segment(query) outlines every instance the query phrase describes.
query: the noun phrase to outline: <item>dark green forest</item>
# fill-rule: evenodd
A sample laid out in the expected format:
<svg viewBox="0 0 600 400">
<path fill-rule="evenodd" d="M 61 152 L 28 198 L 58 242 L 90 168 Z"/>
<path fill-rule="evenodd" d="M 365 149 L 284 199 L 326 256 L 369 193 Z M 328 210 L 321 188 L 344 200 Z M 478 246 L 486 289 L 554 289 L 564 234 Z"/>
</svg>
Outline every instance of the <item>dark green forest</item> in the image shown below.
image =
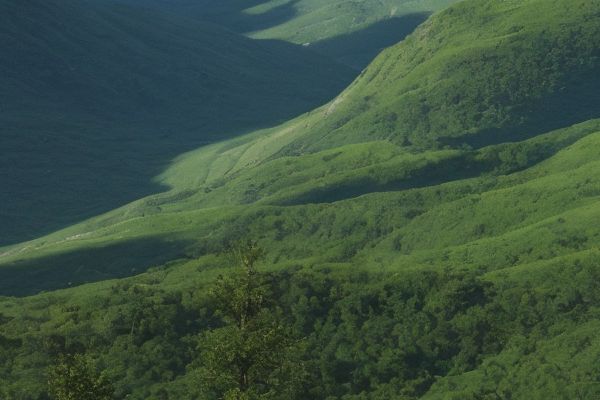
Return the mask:
<svg viewBox="0 0 600 400">
<path fill-rule="evenodd" d="M 249 398 L 346 399 L 383 399 L 450 398 L 454 399 L 567 398 L 593 399 L 600 396 L 598 326 L 600 268 L 598 250 L 545 267 L 542 277 L 533 273 L 450 269 L 424 269 L 392 274 L 355 269 L 295 267 L 281 272 L 263 272 L 261 267 L 254 278 L 260 285 L 264 326 L 271 327 L 274 319 L 287 333 L 281 338 L 256 344 L 284 354 L 288 370 L 281 370 L 276 394 L 261 393 Z M 184 290 L 163 285 L 168 270 L 156 270 L 143 278 L 108 284 L 106 292 L 85 294 L 85 301 L 75 302 L 63 294 L 43 295 L 25 305 L 23 317 L 2 317 L 2 377 L 2 399 L 47 399 L 42 367 L 62 353 L 84 352 L 114 385 L 114 398 L 127 398 L 128 393 L 139 399 L 219 399 L 219 387 L 206 390 L 215 380 L 203 379 L 209 366 L 214 342 L 235 341 L 214 290 L 238 283 L 226 293 L 231 295 L 244 286 L 239 279 L 224 283 L 215 282 Z M 28 333 L 12 339 L 11 331 Z M 266 368 L 261 375 L 271 372 Z"/>
</svg>

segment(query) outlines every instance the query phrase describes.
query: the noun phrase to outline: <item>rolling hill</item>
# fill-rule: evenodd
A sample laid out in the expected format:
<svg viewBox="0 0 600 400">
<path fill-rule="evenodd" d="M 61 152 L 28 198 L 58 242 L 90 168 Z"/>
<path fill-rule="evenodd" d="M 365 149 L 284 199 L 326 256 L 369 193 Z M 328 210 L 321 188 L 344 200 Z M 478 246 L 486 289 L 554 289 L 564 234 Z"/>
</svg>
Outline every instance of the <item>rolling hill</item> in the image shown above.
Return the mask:
<svg viewBox="0 0 600 400">
<path fill-rule="evenodd" d="M 65 346 L 83 346 L 114 381 L 118 397 L 198 399 L 198 340 L 213 321 L 208 297 L 210 282 L 231 268 L 223 253 L 230 241 L 255 237 L 268 252 L 263 268 L 276 276 L 279 304 L 305 340 L 308 375 L 303 399 L 360 399 L 597 398 L 600 394 L 597 380 L 600 339 L 598 334 L 600 217 L 599 145 L 600 2 L 591 0 L 466 0 L 432 16 L 405 40 L 380 54 L 344 92 L 327 104 L 280 125 L 216 143 L 179 156 L 156 179 L 156 183 L 171 188 L 47 236 L 0 249 L 0 293 L 6 296 L 0 303 L 0 375 L 4 392 L 16 398 L 32 398 L 45 390 L 40 377 L 49 361 L 43 345 L 61 340 Z"/>
<path fill-rule="evenodd" d="M 79 0 L 61 1 L 1 1 L 0 6 L 0 39 L 10 53 L 0 61 L 0 87 L 4 95 L 0 112 L 2 131 L 0 138 L 0 184 L 7 189 L 0 196 L 0 244 L 15 243 L 41 235 L 163 189 L 150 180 L 176 155 L 204 144 L 225 138 L 244 130 L 276 123 L 328 101 L 354 77 L 351 70 L 305 49 L 282 42 L 250 40 L 216 25 L 121 5 L 102 5 Z"/>
</svg>

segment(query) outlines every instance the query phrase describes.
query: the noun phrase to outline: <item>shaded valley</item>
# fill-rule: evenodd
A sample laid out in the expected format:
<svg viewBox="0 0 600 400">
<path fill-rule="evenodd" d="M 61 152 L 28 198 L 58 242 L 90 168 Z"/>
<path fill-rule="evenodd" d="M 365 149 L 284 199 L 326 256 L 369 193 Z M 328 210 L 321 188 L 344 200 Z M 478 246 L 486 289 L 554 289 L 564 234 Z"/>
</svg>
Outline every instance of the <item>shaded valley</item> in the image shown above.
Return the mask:
<svg viewBox="0 0 600 400">
<path fill-rule="evenodd" d="M 273 125 L 328 100 L 352 79 L 354 74 L 350 69 L 295 45 L 276 41 L 256 41 L 242 37 L 216 25 L 118 5 L 96 5 L 71 0 L 18 3 L 4 0 L 1 5 L 1 39 L 12 52 L 0 62 L 0 86 L 5 94 L 0 114 L 2 134 L 0 138 L 0 183 L 6 188 L 0 196 L 0 244 L 14 243 L 35 237 L 165 189 L 151 180 L 176 156 L 191 149 L 263 126 Z"/>
</svg>

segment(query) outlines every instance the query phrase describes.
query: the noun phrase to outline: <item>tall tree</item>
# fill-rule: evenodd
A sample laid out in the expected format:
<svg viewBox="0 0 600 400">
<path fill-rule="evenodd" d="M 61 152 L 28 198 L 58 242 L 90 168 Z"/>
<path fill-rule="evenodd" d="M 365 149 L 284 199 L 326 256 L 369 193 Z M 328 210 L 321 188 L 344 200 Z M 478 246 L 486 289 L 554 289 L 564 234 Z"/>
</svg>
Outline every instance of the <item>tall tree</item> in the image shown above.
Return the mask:
<svg viewBox="0 0 600 400">
<path fill-rule="evenodd" d="M 232 400 L 295 399 L 303 375 L 302 363 L 297 360 L 299 352 L 299 341 L 294 339 L 291 329 L 285 325 L 282 313 L 273 298 L 272 287 L 267 274 L 256 271 L 256 264 L 264 255 L 263 251 L 255 242 L 249 241 L 236 247 L 232 252 L 238 266 L 231 276 L 219 277 L 211 292 L 216 315 L 220 321 L 220 326 L 203 334 L 200 346 L 202 363 L 201 374 L 203 393 L 209 398 Z"/>
<path fill-rule="evenodd" d="M 112 399 L 113 389 L 110 383 L 103 374 L 98 374 L 88 357 L 82 354 L 75 354 L 73 355 L 60 355 L 55 365 L 51 367 L 49 371 L 48 382 L 49 395 L 55 400 L 108 400 Z"/>
</svg>

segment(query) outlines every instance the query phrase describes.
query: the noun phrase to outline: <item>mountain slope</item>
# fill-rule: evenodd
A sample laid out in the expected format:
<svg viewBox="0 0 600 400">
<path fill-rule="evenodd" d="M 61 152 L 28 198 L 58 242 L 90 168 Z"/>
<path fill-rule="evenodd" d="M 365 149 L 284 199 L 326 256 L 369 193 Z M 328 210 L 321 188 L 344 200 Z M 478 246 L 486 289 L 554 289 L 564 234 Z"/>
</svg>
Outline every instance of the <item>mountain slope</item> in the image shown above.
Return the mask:
<svg viewBox="0 0 600 400">
<path fill-rule="evenodd" d="M 512 278 L 491 273 L 490 278 L 500 292 L 498 296 L 512 325 L 520 323 L 513 312 L 528 313 L 526 305 L 515 308 L 511 295 L 528 296 L 528 281 L 538 292 L 536 300 L 548 306 L 544 313 L 552 319 L 522 324 L 540 324 L 539 330 L 557 318 L 572 318 L 560 310 L 579 302 L 576 290 L 586 293 L 581 307 L 600 304 L 587 296 L 594 292 L 594 278 L 571 276 L 579 272 L 597 273 L 595 249 L 600 235 L 596 223 L 600 209 L 600 183 L 595 177 L 599 162 L 594 150 L 599 145 L 600 123 L 595 121 L 524 142 L 485 150 L 479 155 L 485 163 L 496 160 L 499 172 L 523 168 L 522 160 L 555 154 L 541 163 L 517 173 L 486 176 L 422 188 L 384 193 L 373 193 L 345 201 L 289 207 L 260 206 L 169 212 L 168 204 L 160 204 L 162 211 L 136 218 L 70 239 L 58 245 L 63 252 L 78 248 L 80 253 L 46 254 L 46 258 L 3 267 L 3 282 L 21 290 L 39 289 L 42 280 L 49 289 L 64 279 L 97 279 L 106 274 L 121 274 L 164 259 L 176 259 L 128 282 L 108 281 L 100 284 L 23 299 L 3 301 L 2 313 L 11 319 L 2 332 L 9 337 L 18 338 L 23 327 L 38 326 L 40 340 L 51 333 L 77 337 L 78 331 L 100 332 L 96 342 L 104 335 L 120 335 L 118 340 L 127 343 L 129 331 L 119 334 L 120 315 L 127 315 L 133 296 L 141 293 L 154 302 L 152 313 L 158 320 L 162 307 L 172 307 L 173 296 L 200 296 L 203 286 L 224 269 L 227 260 L 214 255 L 223 241 L 240 236 L 258 237 L 269 250 L 268 268 L 282 272 L 303 264 L 297 279 L 322 269 L 325 276 L 315 276 L 312 282 L 337 282 L 348 274 L 363 272 L 354 279 L 361 284 L 352 291 L 366 301 L 374 295 L 366 285 L 368 275 L 381 273 L 388 289 L 391 275 L 403 282 L 412 272 L 418 276 L 430 270 L 508 271 Z M 103 352 L 103 361 L 115 366 L 114 359 L 124 359 L 114 370 L 119 376 L 130 369 L 127 378 L 117 378 L 121 389 L 137 398 L 147 398 L 152 391 L 166 390 L 174 396 L 194 393 L 193 376 L 171 366 L 156 367 L 158 359 L 168 360 L 186 349 L 180 340 L 176 353 L 152 355 L 154 346 L 176 345 L 156 333 L 135 346 Z M 510 354 L 524 341 L 550 347 L 562 357 L 569 347 L 552 345 L 566 327 L 550 325 L 556 333 L 522 334 L 501 326 L 506 353 L 480 354 L 491 358 L 476 375 L 452 376 L 450 385 L 441 380 L 432 390 L 442 398 L 455 390 L 460 396 L 484 390 L 490 382 L 484 375 L 494 368 L 494 356 L 502 363 L 511 362 Z M 543 347 L 527 357 L 530 363 L 512 371 L 505 379 L 528 377 L 525 385 L 512 383 L 511 391 L 529 391 L 533 382 L 541 390 L 550 390 L 543 382 L 553 376 L 550 369 L 534 378 L 526 374 L 530 365 L 545 365 Z M 317 332 L 324 354 L 339 343 L 355 340 L 348 328 L 328 328 Z M 6 387 L 23 388 L 37 370 L 22 375 L 20 366 L 8 367 Z M 582 309 L 568 323 L 582 330 L 582 323 L 595 315 Z M 345 367 L 357 372 L 371 361 L 349 358 Z M 379 325 L 370 322 L 361 328 L 364 335 L 381 335 Z M 165 378 L 146 377 L 139 366 L 150 365 Z M 29 346 L 23 346 L 16 358 L 22 360 L 36 356 Z M 349 377 L 329 375 L 332 387 L 342 387 Z M 167 240 L 145 236 L 158 229 L 171 231 Z M 590 362 L 574 364 L 574 375 L 592 370 Z M 392 381 L 382 380 L 379 390 L 397 390 Z M 371 347 L 368 354 L 379 359 L 388 351 Z M 569 334 L 585 343 L 585 335 L 572 330 Z M 564 293 L 553 307 L 556 293 L 572 290 L 574 294 Z M 448 367 L 436 367 L 441 377 L 449 371 Z M 443 362 L 447 356 L 434 353 L 431 357 Z M 382 335 L 393 338 L 401 334 L 394 330 Z M 578 387 L 565 385 L 564 392 L 569 394 Z M 497 309 L 493 320 L 505 323 Z M 107 317 L 115 328 L 104 329 Z M 374 310 L 369 318 L 385 318 Z M 74 312 L 64 304 L 79 304 Z M 336 153 L 327 152 L 319 155 L 327 159 Z M 174 383 L 168 376 L 171 372 L 179 377 Z M 73 324 L 72 319 L 83 318 L 84 322 Z M 357 394 L 350 387 L 342 393 Z M 109 312 L 98 304 L 110 304 Z M 196 303 L 186 305 L 192 313 Z M 53 317 L 42 316 L 50 309 Z M 25 280 L 34 286 L 24 288 Z M 588 292 L 582 282 L 591 284 Z M 597 351 L 584 345 L 584 351 Z M 345 294 L 338 302 L 348 301 Z M 360 350 L 356 357 L 367 356 Z M 518 274 L 529 276 L 523 281 Z"/>
<path fill-rule="evenodd" d="M 174 156 L 208 142 L 219 140 L 241 130 L 278 122 L 327 101 L 354 77 L 352 71 L 300 47 L 273 41 L 252 41 L 215 25 L 123 6 L 95 4 L 83 1 L 1 1 L 0 6 L 0 40 L 10 52 L 0 62 L 0 88 L 4 94 L 0 111 L 2 134 L 0 138 L 0 184 L 7 189 L 0 196 L 0 244 L 12 243 L 35 237 L 163 189 L 149 180 Z"/>
<path fill-rule="evenodd" d="M 476 147 L 511 140 L 562 127 L 600 115 L 599 105 L 598 54 L 600 32 L 595 16 L 597 2 L 577 2 L 573 9 L 561 2 L 499 2 L 493 5 L 482 1 L 479 5 L 462 3 L 435 16 L 399 46 L 387 50 L 374 61 L 355 84 L 339 97 L 335 107 L 326 120 L 315 124 L 311 131 L 290 147 L 306 150 L 327 148 L 342 143 L 381 139 L 424 148 L 469 144 Z"/>
<path fill-rule="evenodd" d="M 193 371 L 157 363 L 175 359 L 185 364 L 187 347 L 197 329 L 167 319 L 178 295 L 188 299 L 183 312 L 195 313 L 206 285 L 218 274 L 227 271 L 227 259 L 217 255 L 225 241 L 241 237 L 257 237 L 269 251 L 266 268 L 281 272 L 282 285 L 286 279 L 300 279 L 299 286 L 280 302 L 296 309 L 303 300 L 292 297 L 308 289 L 307 298 L 317 297 L 324 303 L 308 303 L 310 312 L 298 314 L 299 323 L 310 315 L 332 314 L 307 327 L 311 343 L 325 358 L 339 359 L 331 350 L 370 336 L 414 341 L 415 349 L 394 356 L 390 366 L 395 371 L 422 351 L 429 351 L 418 359 L 435 364 L 418 367 L 440 376 L 414 389 L 412 398 L 419 398 L 434 381 L 430 398 L 483 394 L 494 383 L 485 377 L 496 365 L 510 363 L 517 346 L 535 346 L 518 370 L 506 365 L 507 372 L 497 375 L 512 392 L 546 393 L 548 378 L 564 383 L 565 400 L 578 388 L 565 376 L 556 379 L 543 356 L 549 347 L 561 359 L 571 347 L 554 345 L 568 326 L 578 327 L 568 333 L 576 340 L 597 339 L 581 331 L 593 322 L 598 300 L 589 296 L 595 292 L 594 278 L 576 275 L 597 273 L 598 218 L 600 211 L 600 184 L 595 173 L 599 162 L 594 150 L 600 143 L 600 124 L 597 120 L 524 142 L 483 149 L 475 158 L 496 168 L 490 175 L 407 190 L 373 193 L 339 202 L 292 206 L 252 205 L 181 211 L 181 206 L 157 202 L 137 206 L 150 213 L 150 205 L 162 209 L 141 218 L 133 206 L 128 219 L 102 228 L 69 237 L 65 241 L 36 250 L 41 257 L 3 266 L 3 282 L 24 292 L 56 287 L 63 279 L 84 280 L 135 273 L 132 268 L 173 260 L 131 280 L 106 282 L 24 299 L 6 299 L 0 311 L 9 318 L 1 333 L 10 338 L 20 338 L 25 327 L 35 326 L 36 341 L 57 333 L 74 339 L 80 331 L 95 332 L 89 340 L 123 345 L 88 345 L 103 349 L 97 358 L 110 365 L 121 392 L 141 399 L 163 391 L 173 398 L 194 398 Z M 440 288 L 430 281 L 430 270 L 451 274 L 470 270 L 493 283 L 492 319 L 476 307 L 452 323 L 452 327 L 423 324 L 414 335 L 394 327 L 400 322 L 387 314 L 387 307 L 407 308 L 402 288 L 391 282 L 421 282 L 433 296 L 440 296 Z M 398 393 L 412 378 L 386 378 L 390 374 L 362 369 L 390 356 L 387 342 L 358 348 L 343 358 L 346 373 L 322 370 L 328 380 L 311 382 L 313 393 L 358 399 L 365 384 L 350 386 L 351 376 L 370 374 L 369 393 Z M 146 317 L 149 329 L 158 329 L 155 334 L 141 333 L 135 345 L 126 345 L 130 332 L 119 327 L 139 295 L 144 295 L 153 311 Z M 347 318 L 338 324 L 337 308 L 350 306 L 354 295 L 358 304 L 372 304 L 374 298 L 398 289 L 400 299 L 390 300 L 369 311 L 359 311 L 364 323 Z M 449 343 L 442 348 L 450 351 L 438 353 L 421 333 L 435 328 L 435 340 L 450 340 L 458 334 L 491 335 L 476 351 L 470 341 Z M 23 375 L 21 366 L 7 366 L 5 388 L 42 388 L 29 379 L 39 373 L 33 366 Z M 536 317 L 528 315 L 527 302 L 532 289 L 544 313 Z M 180 326 L 188 339 L 174 341 L 157 332 L 167 332 L 166 326 Z M 37 356 L 33 347 L 23 346 L 14 357 L 24 361 Z M 342 154 L 323 152 L 318 156 L 328 162 L 354 154 L 338 149 Z M 573 375 L 593 371 L 593 362 L 573 364 Z M 575 349 L 577 358 L 598 350 L 590 345 Z M 351 289 L 337 286 L 348 279 L 357 285 Z M 334 285 L 331 292 L 320 293 L 320 285 Z M 450 287 L 450 296 L 459 296 L 460 287 Z M 528 372 L 533 364 L 540 373 L 534 378 Z M 142 366 L 154 369 L 153 376 L 144 375 Z M 442 300 L 441 310 L 449 309 L 449 299 Z M 477 328 L 463 325 L 475 317 Z M 324 368 L 337 368 L 335 364 L 323 361 Z M 573 315 L 564 312 L 581 303 Z M 174 346 L 167 355 L 156 351 Z M 489 322 L 488 317 L 499 326 L 485 328 Z M 78 304 L 75 312 L 65 304 Z M 530 163 L 535 165 L 512 174 Z M 102 328 L 109 319 L 111 328 Z"/>
<path fill-rule="evenodd" d="M 467 0 L 437 15 L 400 44 L 386 51 L 335 101 L 284 124 L 205 147 L 179 157 L 157 180 L 172 188 L 43 238 L 2 249 L 0 257 L 1 294 L 23 296 L 93 281 L 104 282 L 21 298 L 0 300 L 0 327 L 3 391 L 29 399 L 43 391 L 42 368 L 50 362 L 43 345 L 57 341 L 67 347 L 82 346 L 112 376 L 119 397 L 198 399 L 196 374 L 201 363 L 195 350 L 212 317 L 207 286 L 231 266 L 223 253 L 230 241 L 254 237 L 269 251 L 262 269 L 274 273 L 281 307 L 307 344 L 306 364 L 310 370 L 304 398 L 354 399 L 541 398 L 597 398 L 599 289 L 600 201 L 599 155 L 600 130 L 595 93 L 598 73 L 598 1 L 566 0 Z M 405 113 L 414 105 L 413 90 L 430 105 L 419 114 L 426 124 Z M 578 89 L 580 96 L 566 96 L 558 109 L 556 95 Z M 543 52 L 552 53 L 550 64 L 536 63 Z M 511 37 L 512 25 L 523 27 Z M 505 55 L 500 61 L 486 55 Z M 399 118 L 380 118 L 396 112 Z"/>
<path fill-rule="evenodd" d="M 412 82 L 413 76 L 391 79 L 407 70 L 422 70 L 424 74 L 432 60 L 446 57 L 471 60 L 479 66 L 479 56 L 468 49 L 456 55 L 456 42 L 462 43 L 465 39 L 457 34 L 440 43 L 435 32 L 442 32 L 458 20 L 464 37 L 480 36 L 494 45 L 495 51 L 513 55 L 506 60 L 507 70 L 499 70 L 498 74 L 516 77 L 515 90 L 520 93 L 531 92 L 532 81 L 518 81 L 521 76 L 534 74 L 548 76 L 520 60 L 528 60 L 539 53 L 537 46 L 528 52 L 511 52 L 514 46 L 526 48 L 531 38 L 529 34 L 518 35 L 508 41 L 502 39 L 505 33 L 496 26 L 523 22 L 533 10 L 546 17 L 545 24 L 535 22 L 524 26 L 523 31 L 535 30 L 540 26 L 560 37 L 571 38 L 553 50 L 559 55 L 583 45 L 580 67 L 572 68 L 573 59 L 567 58 L 558 77 L 568 76 L 573 87 L 593 86 L 592 72 L 598 70 L 598 60 L 591 56 L 598 50 L 593 33 L 599 28 L 588 19 L 599 8 L 595 3 L 583 1 L 569 19 L 555 20 L 562 3 L 552 4 L 532 0 L 518 3 L 460 4 L 434 17 L 404 42 L 382 54 L 349 88 L 330 104 L 278 127 L 209 146 L 180 157 L 156 181 L 172 188 L 169 192 L 152 196 L 26 246 L 12 249 L 3 257 L 5 261 L 64 251 L 70 248 L 78 248 L 78 238 L 84 237 L 83 246 L 94 238 L 107 243 L 116 237 L 126 238 L 161 237 L 170 232 L 191 229 L 180 238 L 185 242 L 198 239 L 194 225 L 209 215 L 222 233 L 230 217 L 254 204 L 258 207 L 280 207 L 330 203 L 371 193 L 410 190 L 489 175 L 502 175 L 528 168 L 581 138 L 579 129 L 573 128 L 576 135 L 549 140 L 544 136 L 513 145 L 499 144 L 472 150 L 463 146 L 476 132 L 489 133 L 492 123 L 479 117 L 490 112 L 473 105 L 481 92 L 491 99 L 504 99 L 505 87 L 495 85 L 480 91 L 452 91 L 440 101 L 459 95 L 466 99 L 444 113 L 429 111 L 422 118 L 438 118 L 447 130 L 433 130 L 426 124 L 405 136 L 412 117 L 394 120 L 383 118 L 388 126 L 384 130 L 380 117 L 391 107 L 400 116 L 411 106 L 414 97 L 403 95 L 401 90 Z M 511 97 L 516 103 L 506 103 L 505 112 L 509 115 L 502 124 L 505 134 L 490 136 L 486 140 L 493 143 L 535 136 L 542 127 L 527 125 L 542 118 L 549 122 L 548 126 L 560 127 L 580 115 L 583 121 L 595 112 L 594 94 L 580 98 L 581 102 L 566 102 L 563 112 L 523 114 L 519 100 L 544 106 L 555 93 L 541 90 L 537 96 Z M 463 109 L 472 111 L 473 118 L 465 120 L 474 128 L 461 130 L 451 122 L 463 116 Z M 406 54 L 430 52 L 434 53 L 416 67 L 414 58 L 401 58 Z M 490 69 L 482 69 L 470 76 L 472 81 L 481 82 L 492 77 Z M 451 68 L 443 82 L 452 82 L 463 76 L 464 70 Z M 433 67 L 421 82 L 439 79 L 439 70 Z M 377 108 L 355 109 L 367 97 Z M 454 135 L 457 147 L 447 147 L 439 142 Z M 469 18 L 473 25 L 465 25 L 465 15 L 472 14 L 480 18 Z M 422 88 L 423 95 L 432 100 L 439 99 Z M 393 53 L 400 57 L 398 63 L 390 63 Z M 578 107 L 581 113 L 574 114 L 568 111 Z M 480 25 L 482 19 L 488 20 L 488 25 Z M 497 106 L 490 104 L 490 110 L 499 110 Z M 412 139 L 421 144 L 406 143 Z M 571 35 L 576 26 L 578 35 Z M 586 127 L 585 134 L 594 132 Z M 190 220 L 182 226 L 180 220 Z"/>
</svg>

